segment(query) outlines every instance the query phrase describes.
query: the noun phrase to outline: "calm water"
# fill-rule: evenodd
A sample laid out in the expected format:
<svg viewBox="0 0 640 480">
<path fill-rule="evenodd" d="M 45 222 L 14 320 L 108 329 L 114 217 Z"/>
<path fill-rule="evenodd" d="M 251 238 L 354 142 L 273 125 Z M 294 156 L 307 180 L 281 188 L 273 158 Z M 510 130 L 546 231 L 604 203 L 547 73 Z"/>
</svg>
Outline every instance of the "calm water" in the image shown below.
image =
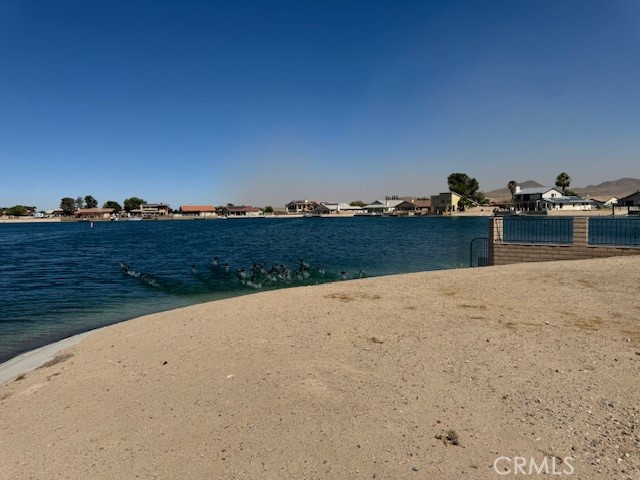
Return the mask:
<svg viewBox="0 0 640 480">
<path fill-rule="evenodd" d="M 487 218 L 356 218 L 339 219 L 264 219 L 213 221 L 120 222 L 96 223 L 93 229 L 88 223 L 0 224 L 0 362 L 22 352 L 80 332 L 150 313 L 206 301 L 256 292 L 255 283 L 265 289 L 342 280 L 342 271 L 350 278 L 452 268 L 469 265 L 469 242 L 475 237 L 488 235 Z M 288 265 L 291 277 L 257 274 L 253 281 L 241 283 L 235 270 L 242 267 L 250 276 L 254 260 L 261 263 L 269 271 L 274 264 Z M 120 268 L 120 261 L 126 262 L 131 270 L 129 276 Z M 296 275 L 300 267 L 300 257 L 310 266 Z M 213 257 L 219 257 L 218 267 L 211 266 Z M 223 263 L 229 263 L 230 273 L 225 272 Z"/>
</svg>

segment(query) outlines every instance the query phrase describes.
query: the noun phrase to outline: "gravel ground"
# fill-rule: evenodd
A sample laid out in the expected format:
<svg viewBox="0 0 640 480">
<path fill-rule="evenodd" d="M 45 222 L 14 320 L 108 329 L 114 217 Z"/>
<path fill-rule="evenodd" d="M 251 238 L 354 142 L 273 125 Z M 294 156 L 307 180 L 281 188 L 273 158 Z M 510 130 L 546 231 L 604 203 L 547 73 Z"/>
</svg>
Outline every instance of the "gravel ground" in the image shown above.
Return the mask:
<svg viewBox="0 0 640 480">
<path fill-rule="evenodd" d="M 311 479 L 499 479 L 531 472 L 533 477 L 592 479 L 639 479 L 640 471 L 640 256 L 580 261 L 539 263 L 433 272 L 361 280 L 263 293 L 143 317 L 95 332 L 42 367 L 12 379 L 0 389 L 0 479 L 42 478 Z"/>
</svg>

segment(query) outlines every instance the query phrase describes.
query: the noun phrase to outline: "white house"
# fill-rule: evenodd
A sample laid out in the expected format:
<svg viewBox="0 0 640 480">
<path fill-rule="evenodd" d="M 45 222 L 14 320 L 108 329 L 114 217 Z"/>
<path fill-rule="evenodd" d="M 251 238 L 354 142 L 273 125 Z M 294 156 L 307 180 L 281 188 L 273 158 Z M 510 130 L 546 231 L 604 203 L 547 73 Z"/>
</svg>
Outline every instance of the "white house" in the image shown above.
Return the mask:
<svg viewBox="0 0 640 480">
<path fill-rule="evenodd" d="M 595 209 L 597 205 L 594 201 L 575 196 L 565 196 L 562 191 L 555 187 L 542 187 L 526 188 L 522 189 L 518 185 L 514 194 L 514 206 L 516 211 L 536 211 L 569 210 L 582 211 Z"/>
<path fill-rule="evenodd" d="M 406 201 L 400 199 L 387 199 L 383 201 L 377 200 L 368 205 L 363 207 L 364 212 L 371 214 L 379 214 L 377 215 L 390 214 L 395 213 L 397 206 L 401 204 Z"/>
<path fill-rule="evenodd" d="M 342 202 L 334 203 L 336 202 L 320 202 L 314 210 L 315 213 L 326 214 L 336 214 L 345 213 L 352 214 L 359 213 L 363 211 L 362 207 L 356 206 L 351 206 L 350 204 Z"/>
</svg>

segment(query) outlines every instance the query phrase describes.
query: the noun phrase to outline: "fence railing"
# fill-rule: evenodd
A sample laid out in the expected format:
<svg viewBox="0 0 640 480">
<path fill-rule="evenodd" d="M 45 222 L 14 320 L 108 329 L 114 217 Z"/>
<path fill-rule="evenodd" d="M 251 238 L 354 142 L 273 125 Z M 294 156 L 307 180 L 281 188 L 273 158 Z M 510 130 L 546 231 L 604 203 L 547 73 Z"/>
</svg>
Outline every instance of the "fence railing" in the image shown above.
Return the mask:
<svg viewBox="0 0 640 480">
<path fill-rule="evenodd" d="M 470 248 L 470 267 L 481 267 L 490 265 L 489 250 L 489 238 L 485 237 L 476 237 L 471 241 Z"/>
<path fill-rule="evenodd" d="M 569 244 L 573 244 L 573 218 L 569 217 L 563 218 L 548 218 L 528 217 L 506 216 L 503 222 L 503 242 L 508 243 L 538 243 Z"/>
<path fill-rule="evenodd" d="M 589 244 L 594 245 L 640 246 L 640 218 L 589 218 Z"/>
</svg>

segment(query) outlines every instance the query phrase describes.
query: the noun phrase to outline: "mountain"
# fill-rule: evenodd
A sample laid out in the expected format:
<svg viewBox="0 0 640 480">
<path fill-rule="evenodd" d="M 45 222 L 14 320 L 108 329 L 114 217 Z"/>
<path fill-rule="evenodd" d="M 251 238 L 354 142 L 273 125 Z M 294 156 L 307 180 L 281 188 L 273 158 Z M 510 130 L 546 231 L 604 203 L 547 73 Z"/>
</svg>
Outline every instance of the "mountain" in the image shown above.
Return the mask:
<svg viewBox="0 0 640 480">
<path fill-rule="evenodd" d="M 486 192 L 485 191 L 485 195 L 490 199 L 499 201 L 502 200 L 511 200 L 511 193 L 509 189 L 505 186 L 506 187 Z M 523 182 L 518 182 L 518 185 L 522 188 L 532 188 L 539 187 L 543 186 L 543 185 L 533 180 L 528 180 Z"/>
<path fill-rule="evenodd" d="M 597 185 L 591 185 L 581 188 L 575 187 L 577 188 L 568 187 L 579 195 L 584 197 L 589 196 L 615 196 L 619 198 L 630 194 L 640 190 L 640 179 L 627 177 L 616 180 L 603 182 Z"/>
<path fill-rule="evenodd" d="M 592 197 L 596 196 L 609 197 L 615 196 L 619 198 L 630 194 L 640 190 L 640 179 L 628 177 L 610 181 L 606 181 L 596 185 L 590 185 L 586 187 L 575 187 L 572 185 L 568 188 L 583 197 Z M 511 199 L 511 194 L 507 187 L 498 189 L 485 193 L 487 197 L 495 201 L 505 201 Z M 519 182 L 520 188 L 530 188 L 544 186 L 537 182 L 532 180 L 528 180 L 524 182 Z M 556 182 L 552 182 L 547 186 L 554 186 Z"/>
</svg>

